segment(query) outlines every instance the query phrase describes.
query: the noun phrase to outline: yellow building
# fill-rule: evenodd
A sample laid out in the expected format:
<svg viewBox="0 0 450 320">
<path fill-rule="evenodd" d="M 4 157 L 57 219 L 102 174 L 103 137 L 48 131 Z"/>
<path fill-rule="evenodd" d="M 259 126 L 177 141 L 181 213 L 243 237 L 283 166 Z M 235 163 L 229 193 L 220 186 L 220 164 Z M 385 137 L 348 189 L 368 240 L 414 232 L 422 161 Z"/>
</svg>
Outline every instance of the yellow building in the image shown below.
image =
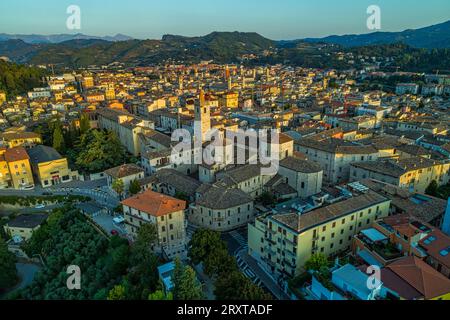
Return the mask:
<svg viewBox="0 0 450 320">
<path fill-rule="evenodd" d="M 0 105 L 2 105 L 5 101 L 6 103 L 6 93 L 2 92 L 0 92 Z"/>
<path fill-rule="evenodd" d="M 40 145 L 32 148 L 28 151 L 34 174 L 38 181 L 41 183 L 42 187 L 48 187 L 62 183 L 70 182 L 76 178 L 78 174 L 76 172 L 72 172 L 69 168 L 67 159 L 62 157 L 56 150 L 50 147 Z"/>
<path fill-rule="evenodd" d="M 105 101 L 105 95 L 103 93 L 97 92 L 99 93 L 94 92 L 86 95 L 86 101 L 90 103 L 97 102 L 101 102 Z"/>
<path fill-rule="evenodd" d="M 9 149 L 0 149 L 0 188 L 7 188 L 22 189 L 31 188 L 34 186 L 34 182 L 28 154 L 23 147 L 17 147 Z"/>
<path fill-rule="evenodd" d="M 301 273 L 305 264 L 313 254 L 320 253 L 330 257 L 336 256 L 344 251 L 349 250 L 354 236 L 380 218 L 388 216 L 391 201 L 376 193 L 369 191 L 368 192 L 331 204 L 323 206 L 309 212 L 302 214 L 295 210 L 288 208 L 286 213 L 277 213 L 257 218 L 254 223 L 249 224 L 248 235 L 249 254 L 263 264 L 267 271 L 279 277 L 292 277 Z"/>
<path fill-rule="evenodd" d="M 231 108 L 238 108 L 239 106 L 239 94 L 235 92 L 227 92 L 222 95 L 219 100 L 219 105 L 220 107 Z"/>
<path fill-rule="evenodd" d="M 82 79 L 82 83 L 83 89 L 88 89 L 94 87 L 94 78 L 91 76 L 84 76 Z"/>
<path fill-rule="evenodd" d="M 20 215 L 16 218 L 8 222 L 4 227 L 5 233 L 11 237 L 21 237 L 24 241 L 29 240 L 32 236 L 34 232 L 38 230 L 43 222 L 47 219 L 47 215 L 43 214 L 33 214 L 31 215 Z"/>
<path fill-rule="evenodd" d="M 105 91 L 106 100 L 112 100 L 116 99 L 116 97 L 114 85 L 108 85 L 108 87 Z"/>
<path fill-rule="evenodd" d="M 3 133 L 0 133 L 0 141 L 9 148 L 20 147 L 18 146 L 28 147 L 43 143 L 40 135 L 36 133 L 30 132 L 26 132 L 19 130 L 16 131 L 7 132 Z"/>
<path fill-rule="evenodd" d="M 438 186 L 442 186 L 448 184 L 450 180 L 450 163 L 436 161 L 422 157 L 409 157 L 411 158 L 382 160 L 362 163 L 355 163 L 351 164 L 350 177 L 351 181 L 357 181 L 367 179 L 373 179 L 388 183 L 408 190 L 412 192 L 424 193 L 433 180 L 437 182 Z"/>
</svg>

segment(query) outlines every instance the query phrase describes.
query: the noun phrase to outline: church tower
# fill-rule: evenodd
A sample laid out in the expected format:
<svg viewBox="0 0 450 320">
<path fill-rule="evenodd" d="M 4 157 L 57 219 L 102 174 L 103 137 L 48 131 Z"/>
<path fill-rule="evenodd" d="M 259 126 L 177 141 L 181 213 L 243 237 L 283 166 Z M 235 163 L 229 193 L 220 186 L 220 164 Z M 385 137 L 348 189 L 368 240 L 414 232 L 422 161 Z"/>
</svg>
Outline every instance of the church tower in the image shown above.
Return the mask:
<svg viewBox="0 0 450 320">
<path fill-rule="evenodd" d="M 194 124 L 198 126 L 201 131 L 201 135 L 202 143 L 206 141 L 206 134 L 210 131 L 211 127 L 210 110 L 210 106 L 206 104 L 204 91 L 202 90 L 201 89 L 199 99 L 199 103 L 195 108 L 195 120 L 196 124 Z"/>
</svg>

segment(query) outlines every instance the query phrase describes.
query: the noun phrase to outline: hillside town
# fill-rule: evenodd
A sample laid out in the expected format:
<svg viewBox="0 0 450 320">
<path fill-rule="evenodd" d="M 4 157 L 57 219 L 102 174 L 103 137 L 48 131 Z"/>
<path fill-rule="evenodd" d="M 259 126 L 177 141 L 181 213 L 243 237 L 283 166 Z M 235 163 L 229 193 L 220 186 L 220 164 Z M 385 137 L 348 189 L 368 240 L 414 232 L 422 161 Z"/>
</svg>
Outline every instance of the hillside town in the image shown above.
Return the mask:
<svg viewBox="0 0 450 320">
<path fill-rule="evenodd" d="M 378 71 L 376 59 L 343 55 L 342 59 L 362 61 L 366 67 L 342 71 L 293 67 L 279 64 L 271 66 L 223 65 L 208 61 L 192 65 L 172 64 L 130 68 L 119 63 L 56 73 L 46 66 L 48 72 L 41 84 L 24 95 L 12 96 L 0 91 L 0 218 L 9 251 L 21 259 L 37 261 L 42 258 L 31 254 L 39 229 L 50 228 L 56 212 L 70 203 L 103 237 L 124 239 L 134 247 L 141 243 L 144 226 L 154 225 L 152 252 L 158 259 L 157 272 L 162 296 L 167 298 L 176 289 L 175 270 L 189 268 L 200 285 L 199 297 L 209 300 L 227 298 L 223 288 L 242 281 L 259 298 L 286 300 L 450 300 L 450 75 Z M 374 79 L 411 79 L 375 90 L 366 87 L 365 82 Z M 252 146 L 251 137 L 272 131 L 266 151 L 261 152 L 262 142 Z M 180 130 L 196 137 L 181 150 L 177 149 Z M 197 156 L 206 154 L 213 144 L 216 162 L 194 161 Z M 277 170 L 265 172 L 264 153 L 270 159 L 276 159 Z M 222 280 L 216 275 L 227 272 L 245 280 Z M 116 295 L 123 284 L 119 284 L 101 297 Z M 42 201 L 19 205 L 22 198 L 38 198 Z M 231 264 L 222 261 L 232 261 L 237 267 L 233 272 L 220 269 Z M 213 262 L 208 255 L 199 251 L 209 252 L 222 260 Z"/>
</svg>

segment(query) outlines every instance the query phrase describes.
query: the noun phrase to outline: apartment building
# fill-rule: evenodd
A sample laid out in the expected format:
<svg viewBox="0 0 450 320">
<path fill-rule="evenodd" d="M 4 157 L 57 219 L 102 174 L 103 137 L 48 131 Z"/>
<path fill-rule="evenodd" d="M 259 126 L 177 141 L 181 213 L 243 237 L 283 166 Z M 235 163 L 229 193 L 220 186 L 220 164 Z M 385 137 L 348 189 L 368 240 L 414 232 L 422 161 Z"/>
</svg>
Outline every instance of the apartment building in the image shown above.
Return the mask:
<svg viewBox="0 0 450 320">
<path fill-rule="evenodd" d="M 186 208 L 186 202 L 158 193 L 149 190 L 122 201 L 124 215 L 127 232 L 135 238 L 139 229 L 142 225 L 150 223 L 155 225 L 157 230 L 157 242 L 152 248 L 153 251 L 168 259 L 172 259 L 177 256 L 184 257 L 186 256 L 185 210 Z"/>
<path fill-rule="evenodd" d="M 449 181 L 450 177 L 449 175 L 450 163 L 445 163 L 421 157 L 411 157 L 409 158 L 372 161 L 359 163 L 352 163 L 350 166 L 350 181 L 357 181 L 367 179 L 373 179 L 388 183 L 408 190 L 411 192 L 425 193 L 425 191 L 432 181 L 436 181 L 439 186 L 446 185 Z"/>
<path fill-rule="evenodd" d="M 371 228 L 363 230 L 354 237 L 353 247 L 353 251 L 356 256 L 362 259 L 365 263 L 385 266 L 402 259 L 405 256 L 414 256 L 426 262 L 437 271 L 446 277 L 450 279 L 450 238 L 437 228 L 430 225 L 408 214 L 403 214 L 384 218 L 374 222 Z"/>
<path fill-rule="evenodd" d="M 32 132 L 26 132 L 21 130 L 17 130 L 11 129 L 6 132 L 0 133 L 0 144 L 8 148 L 20 147 L 21 146 L 25 147 L 29 147 L 33 146 L 37 144 L 41 144 L 42 142 L 41 136 L 39 134 Z"/>
<path fill-rule="evenodd" d="M 254 223 L 249 224 L 248 236 L 249 254 L 263 264 L 268 272 L 279 277 L 292 277 L 302 272 L 304 265 L 313 254 L 318 253 L 331 257 L 351 248 L 352 240 L 354 236 L 380 218 L 388 216 L 389 212 L 390 200 L 372 191 L 367 191 L 356 196 L 337 201 L 303 213 L 289 208 L 287 213 L 270 214 L 257 218 Z"/>
<path fill-rule="evenodd" d="M 351 142 L 333 138 L 329 139 L 316 139 L 307 138 L 296 141 L 295 151 L 301 152 L 307 156 L 309 160 L 316 162 L 322 166 L 324 181 L 335 184 L 349 181 L 350 177 L 350 171 L 351 163 L 359 162 L 374 161 L 379 158 L 379 153 L 377 149 L 372 146 L 359 145 Z"/>
<path fill-rule="evenodd" d="M 135 156 L 139 156 L 141 154 L 139 134 L 144 132 L 148 129 L 154 129 L 154 124 L 150 121 L 140 119 L 125 111 L 107 108 L 97 109 L 98 119 L 98 126 L 100 129 L 104 129 L 115 132 L 116 134 L 127 151 Z"/>
<path fill-rule="evenodd" d="M 24 147 L 9 148 L 11 149 L 0 148 L 0 188 L 4 188 L 25 189 L 34 187 L 34 181 L 30 162 L 30 158 Z"/>
</svg>

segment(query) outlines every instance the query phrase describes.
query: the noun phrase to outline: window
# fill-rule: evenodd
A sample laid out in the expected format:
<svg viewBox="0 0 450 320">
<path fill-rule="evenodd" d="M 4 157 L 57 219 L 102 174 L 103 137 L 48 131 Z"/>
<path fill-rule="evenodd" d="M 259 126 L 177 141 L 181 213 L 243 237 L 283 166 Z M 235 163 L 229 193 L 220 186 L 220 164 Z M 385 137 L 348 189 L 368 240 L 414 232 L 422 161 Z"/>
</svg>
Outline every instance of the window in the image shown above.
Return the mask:
<svg viewBox="0 0 450 320">
<path fill-rule="evenodd" d="M 172 230 L 173 230 L 173 224 L 170 224 L 170 225 L 169 229 Z"/>
<path fill-rule="evenodd" d="M 332 228 L 335 228 L 336 227 L 336 223 L 335 221 L 332 225 Z"/>
<path fill-rule="evenodd" d="M 326 226 L 324 226 L 322 230 L 324 232 L 326 232 Z"/>
</svg>

